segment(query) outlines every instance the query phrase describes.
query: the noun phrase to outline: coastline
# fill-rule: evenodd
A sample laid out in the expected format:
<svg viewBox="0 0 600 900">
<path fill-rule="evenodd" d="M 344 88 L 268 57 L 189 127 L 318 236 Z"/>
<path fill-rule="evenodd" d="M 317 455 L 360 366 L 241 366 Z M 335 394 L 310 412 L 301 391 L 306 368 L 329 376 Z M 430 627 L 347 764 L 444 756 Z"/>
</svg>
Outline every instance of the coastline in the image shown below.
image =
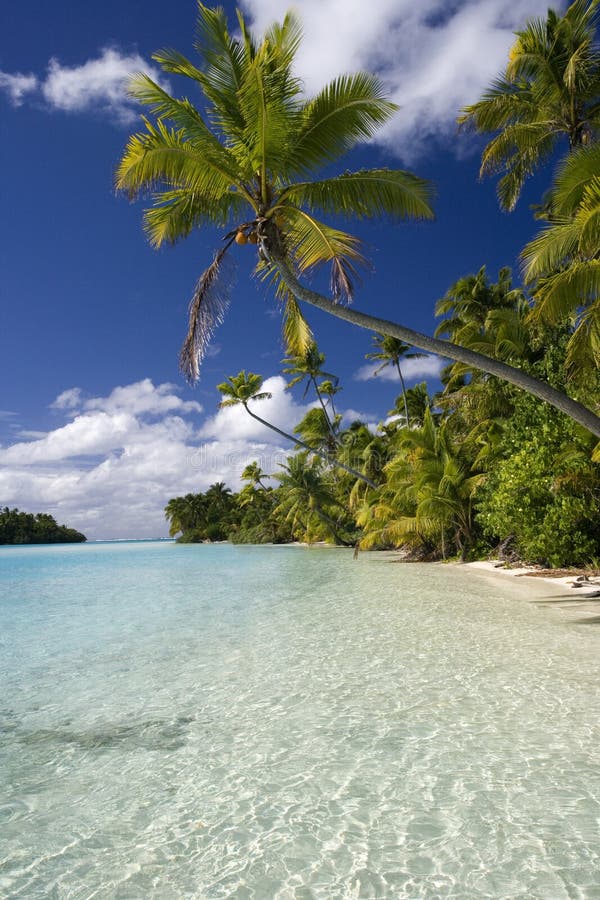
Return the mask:
<svg viewBox="0 0 600 900">
<path fill-rule="evenodd" d="M 600 623 L 600 577 L 590 576 L 591 581 L 577 581 L 579 574 L 578 569 L 567 575 L 552 575 L 530 566 L 507 568 L 498 560 L 489 560 L 464 563 L 456 563 L 462 567 L 499 578 L 517 578 L 530 589 L 530 602 L 547 604 L 564 614 L 575 614 Z M 541 598 L 537 589 L 539 582 L 552 588 L 552 596 Z"/>
</svg>

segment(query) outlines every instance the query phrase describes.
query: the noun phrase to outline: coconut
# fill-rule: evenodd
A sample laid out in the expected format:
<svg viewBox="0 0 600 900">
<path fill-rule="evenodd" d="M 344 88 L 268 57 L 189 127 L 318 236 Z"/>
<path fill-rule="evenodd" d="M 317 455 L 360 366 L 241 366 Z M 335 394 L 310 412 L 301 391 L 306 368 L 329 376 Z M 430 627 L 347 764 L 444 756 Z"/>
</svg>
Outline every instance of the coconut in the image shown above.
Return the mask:
<svg viewBox="0 0 600 900">
<path fill-rule="evenodd" d="M 238 244 L 243 245 L 247 243 L 248 239 L 244 231 L 240 230 L 236 234 L 235 238 L 235 242 Z"/>
<path fill-rule="evenodd" d="M 253 231 L 249 234 L 247 239 L 249 243 L 253 244 L 257 244 L 258 242 L 258 237 L 256 231 Z"/>
</svg>

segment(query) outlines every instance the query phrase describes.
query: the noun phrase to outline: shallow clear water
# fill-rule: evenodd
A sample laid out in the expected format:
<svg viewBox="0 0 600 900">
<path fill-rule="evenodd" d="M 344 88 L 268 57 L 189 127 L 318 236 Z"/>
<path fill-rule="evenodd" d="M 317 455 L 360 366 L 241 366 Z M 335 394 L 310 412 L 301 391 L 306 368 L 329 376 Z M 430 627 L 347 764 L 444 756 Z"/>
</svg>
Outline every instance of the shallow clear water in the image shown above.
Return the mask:
<svg viewBox="0 0 600 900">
<path fill-rule="evenodd" d="M 599 669 L 600 625 L 574 623 L 552 607 L 525 602 L 522 584 L 443 566 L 390 564 L 384 556 L 280 547 L 180 546 L 165 543 L 0 549 L 0 779 L 0 896 L 11 898 L 347 898 L 600 898 L 600 690 Z M 541 599 L 553 589 L 539 585 Z"/>
</svg>

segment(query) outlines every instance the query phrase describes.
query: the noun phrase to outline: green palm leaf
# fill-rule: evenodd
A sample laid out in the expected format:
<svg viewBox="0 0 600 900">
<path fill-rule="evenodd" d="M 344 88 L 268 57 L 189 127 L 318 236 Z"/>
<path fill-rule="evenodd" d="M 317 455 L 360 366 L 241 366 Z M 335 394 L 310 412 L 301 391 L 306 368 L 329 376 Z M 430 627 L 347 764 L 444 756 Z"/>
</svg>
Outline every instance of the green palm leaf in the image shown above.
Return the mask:
<svg viewBox="0 0 600 900">
<path fill-rule="evenodd" d="M 279 201 L 290 201 L 309 210 L 343 215 L 352 218 L 374 217 L 383 215 L 398 218 L 432 219 L 434 215 L 431 208 L 432 188 L 430 183 L 408 172 L 386 169 L 371 169 L 348 173 L 320 181 L 297 183 L 284 190 Z"/>
<path fill-rule="evenodd" d="M 353 282 L 356 277 L 356 265 L 367 265 L 367 261 L 361 252 L 359 239 L 352 235 L 324 224 L 302 210 L 288 207 L 286 213 L 289 223 L 286 234 L 290 254 L 294 260 L 299 271 L 305 273 L 325 263 L 331 263 L 330 289 L 334 299 L 338 301 L 349 301 L 353 293 Z"/>
<path fill-rule="evenodd" d="M 156 205 L 144 211 L 144 227 L 152 246 L 159 247 L 164 243 L 174 244 L 189 235 L 194 228 L 209 224 L 217 226 L 225 226 L 239 220 L 246 205 L 242 197 L 237 193 L 232 191 L 217 199 L 212 197 L 191 192 L 185 188 L 172 191 L 164 191 L 156 196 Z"/>
<path fill-rule="evenodd" d="M 160 186 L 179 187 L 214 198 L 219 198 L 234 188 L 243 192 L 239 179 L 240 171 L 227 159 L 217 159 L 208 147 L 202 148 L 187 139 L 184 132 L 170 129 L 160 120 L 154 125 L 145 120 L 147 132 L 132 135 L 117 171 L 116 180 L 117 189 L 126 191 L 132 198 L 144 191 Z"/>
<path fill-rule="evenodd" d="M 305 110 L 303 121 L 295 142 L 289 162 L 291 171 L 300 172 L 314 169 L 338 158 L 361 141 L 368 140 L 392 117 L 399 107 L 386 99 L 382 84 L 377 78 L 366 73 L 359 73 L 335 79 L 310 101 Z"/>
</svg>

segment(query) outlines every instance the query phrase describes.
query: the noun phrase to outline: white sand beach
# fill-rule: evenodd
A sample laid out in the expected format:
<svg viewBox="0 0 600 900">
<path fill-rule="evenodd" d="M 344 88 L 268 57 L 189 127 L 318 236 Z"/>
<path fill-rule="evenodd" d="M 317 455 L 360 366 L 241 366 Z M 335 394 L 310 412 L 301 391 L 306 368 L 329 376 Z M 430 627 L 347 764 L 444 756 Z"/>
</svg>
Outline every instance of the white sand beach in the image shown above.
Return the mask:
<svg viewBox="0 0 600 900">
<path fill-rule="evenodd" d="M 461 564 L 466 567 L 482 571 L 501 578 L 517 578 L 531 587 L 531 602 L 547 604 L 562 613 L 575 617 L 597 617 L 600 624 L 600 576 L 588 575 L 589 580 L 583 580 L 577 569 L 569 575 L 551 575 L 552 570 L 545 571 L 531 566 L 508 568 L 500 560 L 488 560 Z M 541 598 L 539 589 L 543 583 L 545 596 Z M 553 589 L 551 596 L 547 596 L 546 585 Z"/>
</svg>

